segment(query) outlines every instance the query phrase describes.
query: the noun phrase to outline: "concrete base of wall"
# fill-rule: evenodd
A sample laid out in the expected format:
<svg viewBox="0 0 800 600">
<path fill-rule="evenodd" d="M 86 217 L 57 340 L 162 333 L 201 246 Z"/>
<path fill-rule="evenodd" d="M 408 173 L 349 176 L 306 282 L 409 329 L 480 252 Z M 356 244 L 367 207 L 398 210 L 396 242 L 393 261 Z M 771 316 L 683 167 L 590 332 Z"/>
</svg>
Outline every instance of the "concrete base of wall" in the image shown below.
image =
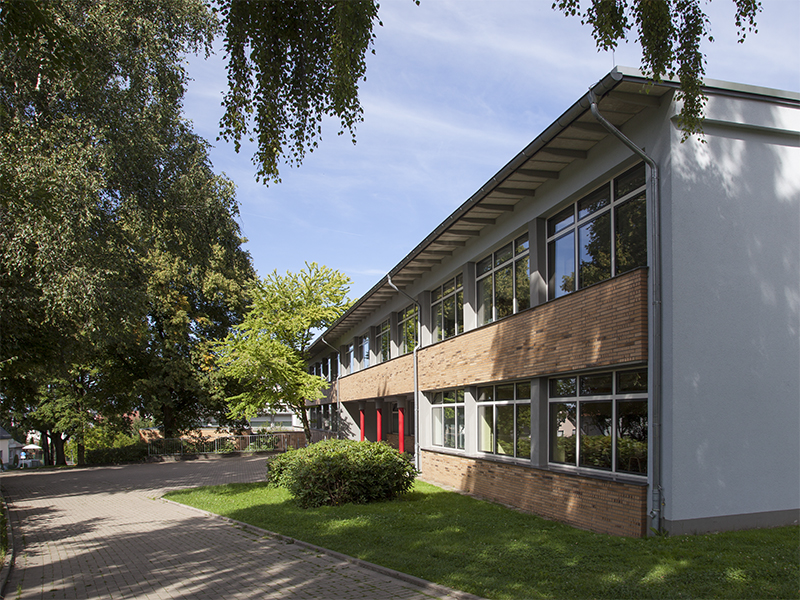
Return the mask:
<svg viewBox="0 0 800 600">
<path fill-rule="evenodd" d="M 546 518 L 601 533 L 633 537 L 644 537 L 646 533 L 647 484 L 605 480 L 525 466 L 422 450 L 420 458 L 422 474 L 427 481 L 451 487 L 490 500 L 517 507 Z"/>
<path fill-rule="evenodd" d="M 664 528 L 671 535 L 687 535 L 726 531 L 730 531 L 795 525 L 800 522 L 800 509 L 710 517 L 672 521 L 664 519 Z"/>
</svg>

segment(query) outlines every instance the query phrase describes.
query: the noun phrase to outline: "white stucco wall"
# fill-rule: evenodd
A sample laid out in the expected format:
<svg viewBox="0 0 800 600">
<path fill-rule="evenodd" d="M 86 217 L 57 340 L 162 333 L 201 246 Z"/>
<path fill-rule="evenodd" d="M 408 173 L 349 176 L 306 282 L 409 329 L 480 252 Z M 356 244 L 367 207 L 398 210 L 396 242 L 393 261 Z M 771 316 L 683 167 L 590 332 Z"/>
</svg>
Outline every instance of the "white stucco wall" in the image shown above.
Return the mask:
<svg viewBox="0 0 800 600">
<path fill-rule="evenodd" d="M 705 145 L 694 140 L 680 144 L 680 132 L 673 127 L 670 163 L 664 174 L 663 236 L 664 260 L 664 478 L 666 519 L 676 522 L 727 515 L 752 515 L 800 508 L 800 255 L 800 136 L 787 133 L 800 131 L 800 110 L 753 100 L 713 97 L 708 104 Z"/>
</svg>

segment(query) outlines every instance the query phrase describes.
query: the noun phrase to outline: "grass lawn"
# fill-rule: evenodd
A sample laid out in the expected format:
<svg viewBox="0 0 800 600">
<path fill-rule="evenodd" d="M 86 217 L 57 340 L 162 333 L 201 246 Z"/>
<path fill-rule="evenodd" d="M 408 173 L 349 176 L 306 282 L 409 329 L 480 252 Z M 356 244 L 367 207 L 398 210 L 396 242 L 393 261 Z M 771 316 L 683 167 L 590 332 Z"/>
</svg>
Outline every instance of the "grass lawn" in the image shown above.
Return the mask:
<svg viewBox="0 0 800 600">
<path fill-rule="evenodd" d="M 800 598 L 800 527 L 665 538 L 631 539 L 591 533 L 444 490 L 418 481 L 411 492 L 398 501 L 366 505 L 350 505 L 304 510 L 294 506 L 286 490 L 261 483 L 224 485 L 168 493 L 167 498 L 457 589 L 494 599 L 545 598 Z"/>
</svg>

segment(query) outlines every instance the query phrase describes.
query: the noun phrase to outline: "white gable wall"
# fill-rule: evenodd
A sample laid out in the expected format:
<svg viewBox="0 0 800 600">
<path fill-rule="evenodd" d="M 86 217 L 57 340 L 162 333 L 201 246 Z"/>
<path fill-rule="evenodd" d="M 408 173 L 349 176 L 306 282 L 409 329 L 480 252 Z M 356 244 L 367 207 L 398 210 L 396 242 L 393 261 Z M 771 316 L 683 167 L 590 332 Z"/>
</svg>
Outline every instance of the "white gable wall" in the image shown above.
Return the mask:
<svg viewBox="0 0 800 600">
<path fill-rule="evenodd" d="M 779 133 L 776 129 L 800 130 L 800 110 L 752 100 L 717 97 L 708 102 L 705 145 L 693 139 L 681 145 L 680 132 L 673 126 L 671 166 L 664 170 L 663 240 L 664 256 L 664 482 L 666 501 L 664 514 L 674 532 L 708 529 L 718 515 L 730 515 L 722 525 L 757 524 L 758 513 L 796 511 L 800 505 L 800 342 L 800 152 L 798 137 Z M 720 121 L 750 125 L 725 125 Z"/>
</svg>

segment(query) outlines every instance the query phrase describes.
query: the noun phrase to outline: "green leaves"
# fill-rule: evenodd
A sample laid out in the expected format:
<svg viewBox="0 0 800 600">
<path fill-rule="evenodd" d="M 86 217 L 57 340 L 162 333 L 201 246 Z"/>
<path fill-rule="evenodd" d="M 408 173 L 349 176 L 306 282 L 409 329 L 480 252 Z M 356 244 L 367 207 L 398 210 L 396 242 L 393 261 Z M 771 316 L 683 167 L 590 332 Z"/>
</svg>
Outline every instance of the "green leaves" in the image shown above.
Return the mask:
<svg viewBox="0 0 800 600">
<path fill-rule="evenodd" d="M 713 42 L 709 29 L 709 21 L 701 6 L 701 0 L 591 0 L 584 11 L 581 0 L 557 0 L 552 6 L 570 16 L 579 16 L 584 24 L 590 24 L 599 50 L 614 50 L 620 40 L 625 40 L 632 29 L 637 33 L 636 42 L 642 47 L 642 70 L 656 82 L 665 77 L 678 77 L 680 84 L 678 98 L 684 102 L 678 120 L 685 141 L 691 134 L 702 134 L 703 109 L 707 100 L 701 89 L 705 71 L 705 56 L 700 48 L 703 40 Z M 736 5 L 735 24 L 742 43 L 747 33 L 756 31 L 755 18 L 762 8 L 759 0 L 733 0 Z"/>
<path fill-rule="evenodd" d="M 316 263 L 306 263 L 306 268 L 297 273 L 287 273 L 284 277 L 275 272 L 262 279 L 253 280 L 248 289 L 251 303 L 242 323 L 237 325 L 224 341 L 213 346 L 223 375 L 235 379 L 243 386 L 244 391 L 228 398 L 231 414 L 250 418 L 268 406 L 275 408 L 288 407 L 301 417 L 305 426 L 307 439 L 311 439 L 304 402 L 318 399 L 328 384 L 324 379 L 310 374 L 306 370 L 306 352 L 316 332 L 331 325 L 349 306 L 347 296 L 350 280 L 344 274 Z"/>
<path fill-rule="evenodd" d="M 279 162 L 299 166 L 307 151 L 312 151 L 322 134 L 323 117 L 334 117 L 340 120 L 340 134 L 348 130 L 355 141 L 355 125 L 362 120 L 362 111 L 358 97 L 358 82 L 366 72 L 365 54 L 374 41 L 373 25 L 377 17 L 378 5 L 375 0 L 218 0 L 218 9 L 225 21 L 225 49 L 227 54 L 229 88 L 224 98 L 225 113 L 220 122 L 223 138 L 233 142 L 238 152 L 242 137 L 256 136 L 257 148 L 253 161 L 257 168 L 257 179 L 279 182 Z"/>
</svg>

